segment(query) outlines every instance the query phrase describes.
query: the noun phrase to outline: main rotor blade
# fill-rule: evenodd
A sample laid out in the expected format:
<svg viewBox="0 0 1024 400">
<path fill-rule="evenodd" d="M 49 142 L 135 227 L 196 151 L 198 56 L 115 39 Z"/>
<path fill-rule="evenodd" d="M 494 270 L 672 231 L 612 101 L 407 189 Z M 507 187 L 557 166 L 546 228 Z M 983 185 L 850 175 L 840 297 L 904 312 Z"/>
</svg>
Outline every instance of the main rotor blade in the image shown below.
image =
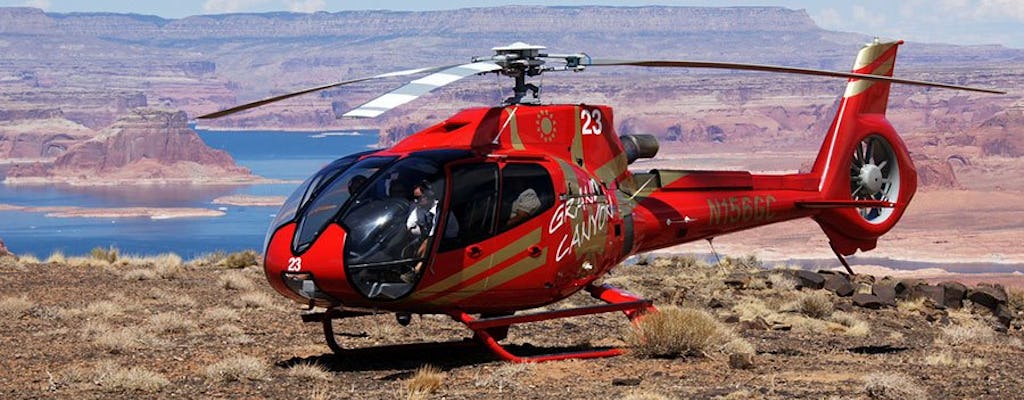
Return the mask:
<svg viewBox="0 0 1024 400">
<path fill-rule="evenodd" d="M 455 65 L 446 65 L 444 66 L 413 69 L 392 72 L 338 82 L 330 84 L 306 89 L 281 95 L 270 97 L 253 102 L 244 104 L 223 110 L 195 117 L 198 119 L 214 119 L 271 103 L 301 95 L 314 92 L 350 84 L 377 79 L 433 72 L 453 67 Z"/>
<path fill-rule="evenodd" d="M 835 77 L 881 81 L 921 86 L 946 88 L 951 89 L 998 94 L 1006 94 L 1005 91 L 915 80 L 868 74 L 854 73 L 770 65 L 704 61 L 637 60 L 616 60 L 610 59 L 604 60 L 594 59 L 586 66 L 631 66 L 654 67 L 697 68 L 740 70 L 787 73 L 794 74 Z"/>
<path fill-rule="evenodd" d="M 401 87 L 374 99 L 342 115 L 344 117 L 374 118 L 389 110 L 409 102 L 433 90 L 472 75 L 500 70 L 503 67 L 491 62 L 476 62 L 454 66 L 413 81 Z"/>
</svg>

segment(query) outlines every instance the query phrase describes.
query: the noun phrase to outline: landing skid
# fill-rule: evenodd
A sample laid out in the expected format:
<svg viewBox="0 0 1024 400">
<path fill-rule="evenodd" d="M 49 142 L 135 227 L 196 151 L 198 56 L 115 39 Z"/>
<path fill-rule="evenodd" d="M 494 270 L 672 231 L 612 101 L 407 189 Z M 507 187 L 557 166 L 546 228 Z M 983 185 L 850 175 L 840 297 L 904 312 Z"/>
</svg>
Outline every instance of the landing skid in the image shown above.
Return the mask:
<svg viewBox="0 0 1024 400">
<path fill-rule="evenodd" d="M 418 343 L 358 349 L 344 349 L 337 342 L 333 327 L 333 320 L 370 315 L 375 313 L 332 310 L 323 313 L 303 314 L 303 322 L 322 322 L 326 343 L 336 355 L 351 355 L 376 350 L 386 351 L 393 348 L 400 348 L 404 351 L 432 348 L 442 345 L 482 345 L 502 360 L 518 363 L 608 357 L 621 355 L 625 351 L 620 348 L 601 349 L 562 353 L 521 356 L 512 353 L 498 342 L 503 339 L 511 325 L 558 319 L 579 316 L 622 311 L 633 323 L 645 313 L 655 310 L 652 302 L 608 285 L 589 286 L 585 289 L 594 297 L 608 303 L 606 304 L 525 314 L 485 318 L 477 318 L 460 311 L 454 311 L 448 314 L 454 319 L 461 322 L 474 332 L 473 340 L 439 343 Z"/>
</svg>

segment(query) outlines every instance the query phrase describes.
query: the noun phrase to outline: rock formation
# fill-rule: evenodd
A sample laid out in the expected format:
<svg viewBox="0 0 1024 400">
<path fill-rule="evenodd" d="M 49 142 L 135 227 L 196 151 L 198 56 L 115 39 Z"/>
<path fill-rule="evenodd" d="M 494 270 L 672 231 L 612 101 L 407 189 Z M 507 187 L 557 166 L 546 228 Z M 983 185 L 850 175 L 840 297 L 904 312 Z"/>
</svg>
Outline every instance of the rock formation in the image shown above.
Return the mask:
<svg viewBox="0 0 1024 400">
<path fill-rule="evenodd" d="M 0 239 L 0 257 L 14 256 L 14 255 L 6 246 L 2 239 Z"/>
<path fill-rule="evenodd" d="M 72 181 L 76 183 L 87 183 L 92 180 L 112 179 L 116 182 L 130 181 L 134 178 L 154 182 L 169 181 L 222 182 L 251 179 L 251 174 L 247 169 L 236 166 L 231 156 L 223 151 L 209 148 L 189 126 L 186 113 L 151 110 L 137 110 L 126 115 L 94 138 L 75 144 L 51 163 L 37 163 L 13 166 L 8 172 L 8 181 L 25 182 L 32 178 L 43 178 Z"/>
</svg>

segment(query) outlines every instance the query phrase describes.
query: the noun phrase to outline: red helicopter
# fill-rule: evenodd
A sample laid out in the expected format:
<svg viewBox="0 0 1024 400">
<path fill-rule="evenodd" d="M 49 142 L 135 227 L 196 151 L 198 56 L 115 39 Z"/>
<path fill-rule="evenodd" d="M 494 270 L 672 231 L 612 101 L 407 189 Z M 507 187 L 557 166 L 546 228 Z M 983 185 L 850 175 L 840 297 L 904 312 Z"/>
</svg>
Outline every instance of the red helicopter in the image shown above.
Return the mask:
<svg viewBox="0 0 1024 400">
<path fill-rule="evenodd" d="M 303 314 L 304 322 L 321 322 L 329 345 L 337 354 L 346 354 L 333 335 L 333 320 L 385 312 L 396 313 L 399 324 L 408 324 L 411 314 L 445 314 L 466 325 L 480 342 L 505 361 L 524 362 L 612 356 L 624 352 L 616 348 L 524 357 L 513 354 L 500 344 L 510 325 L 607 312 L 623 312 L 631 321 L 654 309 L 651 302 L 616 288 L 593 283 L 632 255 L 805 216 L 818 222 L 844 266 L 843 256 L 870 249 L 898 222 L 916 190 L 917 175 L 904 144 L 885 116 L 891 82 L 994 93 L 999 91 L 892 78 L 898 43 L 874 41 L 859 51 L 851 73 L 765 65 L 695 61 L 598 60 L 583 54 L 547 54 L 544 47 L 518 43 L 493 49 L 496 54 L 464 64 L 401 71 L 345 81 L 269 98 L 200 117 L 215 118 L 306 93 L 374 79 L 421 74 L 427 75 L 344 114 L 353 117 L 374 117 L 439 87 L 473 75 L 495 73 L 515 78 L 514 95 L 499 107 L 466 109 L 388 148 L 350 155 L 332 162 L 300 185 L 285 203 L 270 227 L 265 244 L 265 273 L 274 289 L 299 303 L 326 308 L 325 312 Z M 597 66 L 628 66 L 737 69 L 849 78 L 842 101 L 810 173 L 757 175 L 742 171 L 655 170 L 635 173 L 627 168 L 634 160 L 656 156 L 659 144 L 652 135 L 616 135 L 612 108 L 604 105 L 539 103 L 538 88 L 525 80 L 552 71 L 578 71 Z M 516 315 L 520 311 L 555 303 L 583 289 L 607 304 Z"/>
</svg>

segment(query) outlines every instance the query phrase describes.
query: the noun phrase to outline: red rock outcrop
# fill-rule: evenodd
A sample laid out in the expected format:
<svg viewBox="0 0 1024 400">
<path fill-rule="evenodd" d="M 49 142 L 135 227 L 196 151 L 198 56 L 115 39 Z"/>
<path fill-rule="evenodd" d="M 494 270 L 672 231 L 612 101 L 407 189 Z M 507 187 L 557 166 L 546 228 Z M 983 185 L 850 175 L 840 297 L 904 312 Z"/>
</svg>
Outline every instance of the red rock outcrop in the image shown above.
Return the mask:
<svg viewBox="0 0 1024 400">
<path fill-rule="evenodd" d="M 74 145 L 51 163 L 37 163 L 12 167 L 7 176 L 17 182 L 20 178 L 43 177 L 59 179 L 65 178 L 77 181 L 111 178 L 121 180 L 136 178 L 147 180 L 188 180 L 197 182 L 243 180 L 252 178 L 249 170 L 236 165 L 230 155 L 223 151 L 209 148 L 189 126 L 186 113 L 149 110 L 139 110 L 131 113 L 117 121 L 94 138 Z"/>
<path fill-rule="evenodd" d="M 0 257 L 10 256 L 14 256 L 14 254 L 9 251 L 2 239 L 0 239 Z"/>
</svg>

